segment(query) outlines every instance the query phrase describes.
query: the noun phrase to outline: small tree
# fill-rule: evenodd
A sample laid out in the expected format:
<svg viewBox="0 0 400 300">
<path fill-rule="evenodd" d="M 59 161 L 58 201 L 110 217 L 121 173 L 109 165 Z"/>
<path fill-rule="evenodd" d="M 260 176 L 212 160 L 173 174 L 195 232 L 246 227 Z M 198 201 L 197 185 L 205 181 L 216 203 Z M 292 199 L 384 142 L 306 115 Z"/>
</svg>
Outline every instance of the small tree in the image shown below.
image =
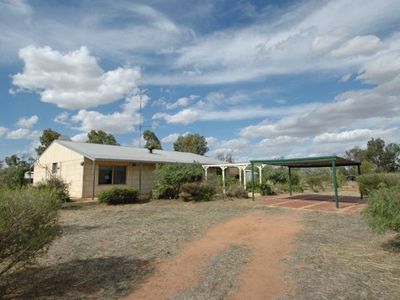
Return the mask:
<svg viewBox="0 0 400 300">
<path fill-rule="evenodd" d="M 179 136 L 177 140 L 173 145 L 175 151 L 188 152 L 194 153 L 196 154 L 203 155 L 209 150 L 207 146 L 207 142 L 204 136 L 202 136 L 198 134 L 190 134 L 183 136 Z"/>
<path fill-rule="evenodd" d="M 35 149 L 36 151 L 39 156 L 48 148 L 53 141 L 58 139 L 61 135 L 61 134 L 49 128 L 48 128 L 44 130 L 40 138 L 40 142 L 41 144 Z"/>
<path fill-rule="evenodd" d="M 15 154 L 5 158 L 5 161 L 8 167 L 0 169 L 0 186 L 6 186 L 9 188 L 17 188 L 21 187 L 26 184 L 25 177 L 24 177 L 26 172 L 31 170 L 31 166 L 33 162 L 33 158 L 20 157 Z"/>
<path fill-rule="evenodd" d="M 114 145 L 119 145 L 116 140 L 114 136 L 112 134 L 108 134 L 102 130 L 97 130 L 99 131 L 93 130 L 91 130 L 87 135 L 88 138 L 87 143 L 101 144 Z"/>
<path fill-rule="evenodd" d="M 60 228 L 58 222 L 58 214 L 59 202 L 50 190 L 41 190 L 31 187 L 13 190 L 7 189 L 0 189 L 0 276 L 4 274 L 14 267 L 22 266 L 39 254 L 45 251 L 48 246 L 60 232 Z"/>
<path fill-rule="evenodd" d="M 149 130 L 145 130 L 143 133 L 143 138 L 144 138 L 146 142 L 144 147 L 150 150 L 151 151 L 154 149 L 158 149 L 162 150 L 161 144 L 158 138 L 155 134 L 155 133 Z"/>
<path fill-rule="evenodd" d="M 202 177 L 203 173 L 203 168 L 198 164 L 164 164 L 162 165 L 158 165 L 155 171 L 156 181 L 154 192 L 154 196 L 157 198 L 178 198 L 182 184 L 190 182 L 200 181 Z"/>
</svg>

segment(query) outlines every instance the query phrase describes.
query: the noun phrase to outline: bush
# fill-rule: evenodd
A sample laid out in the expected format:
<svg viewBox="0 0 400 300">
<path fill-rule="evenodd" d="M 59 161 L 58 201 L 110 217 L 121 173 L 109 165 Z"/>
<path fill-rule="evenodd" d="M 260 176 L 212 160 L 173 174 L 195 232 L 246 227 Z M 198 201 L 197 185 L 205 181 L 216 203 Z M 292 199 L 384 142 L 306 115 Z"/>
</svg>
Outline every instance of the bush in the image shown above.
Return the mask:
<svg viewBox="0 0 400 300">
<path fill-rule="evenodd" d="M 198 164 L 165 164 L 161 165 L 158 165 L 155 171 L 156 183 L 153 192 L 154 198 L 174 199 L 178 198 L 181 191 L 181 185 L 185 183 L 192 182 L 200 181 L 204 172 L 202 166 Z"/>
<path fill-rule="evenodd" d="M 319 192 L 320 190 L 324 191 L 325 189 L 324 182 L 324 178 L 319 175 L 311 175 L 306 177 L 305 182 L 314 192 Z"/>
<path fill-rule="evenodd" d="M 273 193 L 271 186 L 267 185 L 269 184 L 264 183 L 260 185 L 260 191 L 261 195 L 265 196 L 266 195 L 272 195 Z"/>
<path fill-rule="evenodd" d="M 370 193 L 375 190 L 377 190 L 380 185 L 383 185 L 387 187 L 391 187 L 400 185 L 400 174 L 398 173 L 376 173 L 372 174 L 364 174 L 359 176 L 357 181 L 359 185 L 360 193 L 364 195 L 368 195 Z"/>
<path fill-rule="evenodd" d="M 388 230 L 393 230 L 400 233 L 400 185 L 389 187 L 381 186 L 376 190 L 372 191 L 367 198 L 367 202 L 368 206 L 363 213 L 364 218 L 366 219 L 369 225 L 374 231 L 378 233 L 382 233 Z"/>
<path fill-rule="evenodd" d="M 226 196 L 229 198 L 250 198 L 248 197 L 248 193 L 242 186 L 238 185 L 234 185 L 236 186 L 228 186 L 226 192 Z"/>
<path fill-rule="evenodd" d="M 53 190 L 47 189 L 38 189 L 29 187 L 13 190 L 4 188 L 0 190 L 0 276 L 14 267 L 21 266 L 29 261 L 39 254 L 44 252 L 48 246 L 56 237 L 60 232 L 60 228 L 58 222 L 58 209 L 60 204 Z"/>
<path fill-rule="evenodd" d="M 186 183 L 181 186 L 180 198 L 184 200 L 185 201 L 208 201 L 212 200 L 213 196 L 215 193 L 215 188 L 211 185 L 204 183 L 193 182 L 191 183 Z"/>
<path fill-rule="evenodd" d="M 278 184 L 287 184 L 288 182 L 289 175 L 288 174 L 288 169 L 284 168 L 286 169 L 278 168 L 280 169 L 267 167 L 263 169 L 263 177 L 265 181 L 270 181 L 271 183 Z M 298 172 L 292 169 L 291 176 L 291 180 L 293 185 L 295 185 L 299 184 L 300 180 L 300 176 Z"/>
<path fill-rule="evenodd" d="M 108 189 L 101 192 L 98 196 L 98 201 L 101 203 L 105 203 L 110 205 L 121 204 L 136 203 L 139 201 L 138 196 L 138 190 L 135 188 L 124 188 L 114 187 L 109 189 Z"/>
<path fill-rule="evenodd" d="M 37 186 L 38 189 L 49 189 L 53 191 L 56 196 L 57 199 L 62 202 L 68 202 L 70 201 L 69 192 L 69 185 L 61 179 L 60 179 L 56 177 L 51 177 L 51 178 L 45 181 L 40 182 Z"/>
</svg>

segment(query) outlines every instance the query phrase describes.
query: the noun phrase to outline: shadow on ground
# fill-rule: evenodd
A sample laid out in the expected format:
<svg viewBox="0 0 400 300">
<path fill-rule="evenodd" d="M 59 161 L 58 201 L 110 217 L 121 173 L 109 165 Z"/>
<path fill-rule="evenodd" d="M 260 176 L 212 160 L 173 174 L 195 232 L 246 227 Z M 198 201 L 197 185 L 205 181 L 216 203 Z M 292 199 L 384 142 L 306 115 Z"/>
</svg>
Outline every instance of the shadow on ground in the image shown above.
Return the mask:
<svg viewBox="0 0 400 300">
<path fill-rule="evenodd" d="M 382 248 L 385 250 L 396 253 L 400 253 L 400 233 L 393 237 L 393 238 L 386 242 L 382 244 Z"/>
<path fill-rule="evenodd" d="M 152 261 L 135 259 L 124 257 L 108 257 L 104 258 L 96 258 L 85 260 L 76 260 L 52 266 L 40 267 L 30 267 L 9 275 L 0 282 L 0 298 L 7 299 L 16 298 L 21 299 L 44 298 L 75 298 L 105 298 L 109 299 L 118 298 L 134 290 L 140 282 L 154 271 L 154 267 Z"/>
</svg>

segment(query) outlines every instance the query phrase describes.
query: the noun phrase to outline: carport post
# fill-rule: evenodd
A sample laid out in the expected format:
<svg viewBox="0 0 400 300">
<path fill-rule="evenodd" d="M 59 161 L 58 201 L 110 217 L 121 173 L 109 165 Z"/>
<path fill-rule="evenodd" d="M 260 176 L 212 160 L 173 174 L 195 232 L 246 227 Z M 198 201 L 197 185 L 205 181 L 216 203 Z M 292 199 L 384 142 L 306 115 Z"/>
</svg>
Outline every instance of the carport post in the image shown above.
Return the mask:
<svg viewBox="0 0 400 300">
<path fill-rule="evenodd" d="M 252 199 L 254 202 L 255 198 L 255 188 L 254 184 L 255 186 L 254 177 L 254 163 L 251 163 L 251 172 L 252 188 Z"/>
<path fill-rule="evenodd" d="M 288 167 L 288 177 L 289 193 L 291 197 L 292 195 L 292 187 L 291 172 L 291 167 Z"/>
<path fill-rule="evenodd" d="M 337 184 L 336 169 L 336 159 L 333 159 L 332 162 L 332 169 L 333 187 L 335 192 L 336 208 L 339 208 L 339 200 Z"/>
<path fill-rule="evenodd" d="M 359 163 L 357 166 L 358 175 L 361 175 L 361 166 Z M 360 198 L 363 199 L 363 194 L 360 190 Z"/>
<path fill-rule="evenodd" d="M 97 160 L 93 159 L 93 173 L 92 171 L 93 175 L 92 188 L 92 200 L 94 200 L 95 194 L 95 185 L 96 169 L 96 161 Z"/>
</svg>

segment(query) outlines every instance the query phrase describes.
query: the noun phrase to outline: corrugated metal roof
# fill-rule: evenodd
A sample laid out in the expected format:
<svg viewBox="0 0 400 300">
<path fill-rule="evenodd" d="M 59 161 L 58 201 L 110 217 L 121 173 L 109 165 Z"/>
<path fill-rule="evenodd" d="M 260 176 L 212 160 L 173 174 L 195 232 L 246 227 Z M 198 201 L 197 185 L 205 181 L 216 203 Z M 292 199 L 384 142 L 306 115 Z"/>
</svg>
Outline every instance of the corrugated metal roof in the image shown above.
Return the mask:
<svg viewBox="0 0 400 300">
<path fill-rule="evenodd" d="M 97 144 L 74 142 L 60 140 L 56 140 L 55 142 L 83 155 L 89 159 L 136 162 L 159 163 L 192 163 L 196 162 L 202 164 L 222 164 L 224 162 L 211 158 L 191 153 L 183 152 L 159 150 L 153 150 L 153 154 L 144 148 L 135 148 L 131 147 Z"/>
</svg>

